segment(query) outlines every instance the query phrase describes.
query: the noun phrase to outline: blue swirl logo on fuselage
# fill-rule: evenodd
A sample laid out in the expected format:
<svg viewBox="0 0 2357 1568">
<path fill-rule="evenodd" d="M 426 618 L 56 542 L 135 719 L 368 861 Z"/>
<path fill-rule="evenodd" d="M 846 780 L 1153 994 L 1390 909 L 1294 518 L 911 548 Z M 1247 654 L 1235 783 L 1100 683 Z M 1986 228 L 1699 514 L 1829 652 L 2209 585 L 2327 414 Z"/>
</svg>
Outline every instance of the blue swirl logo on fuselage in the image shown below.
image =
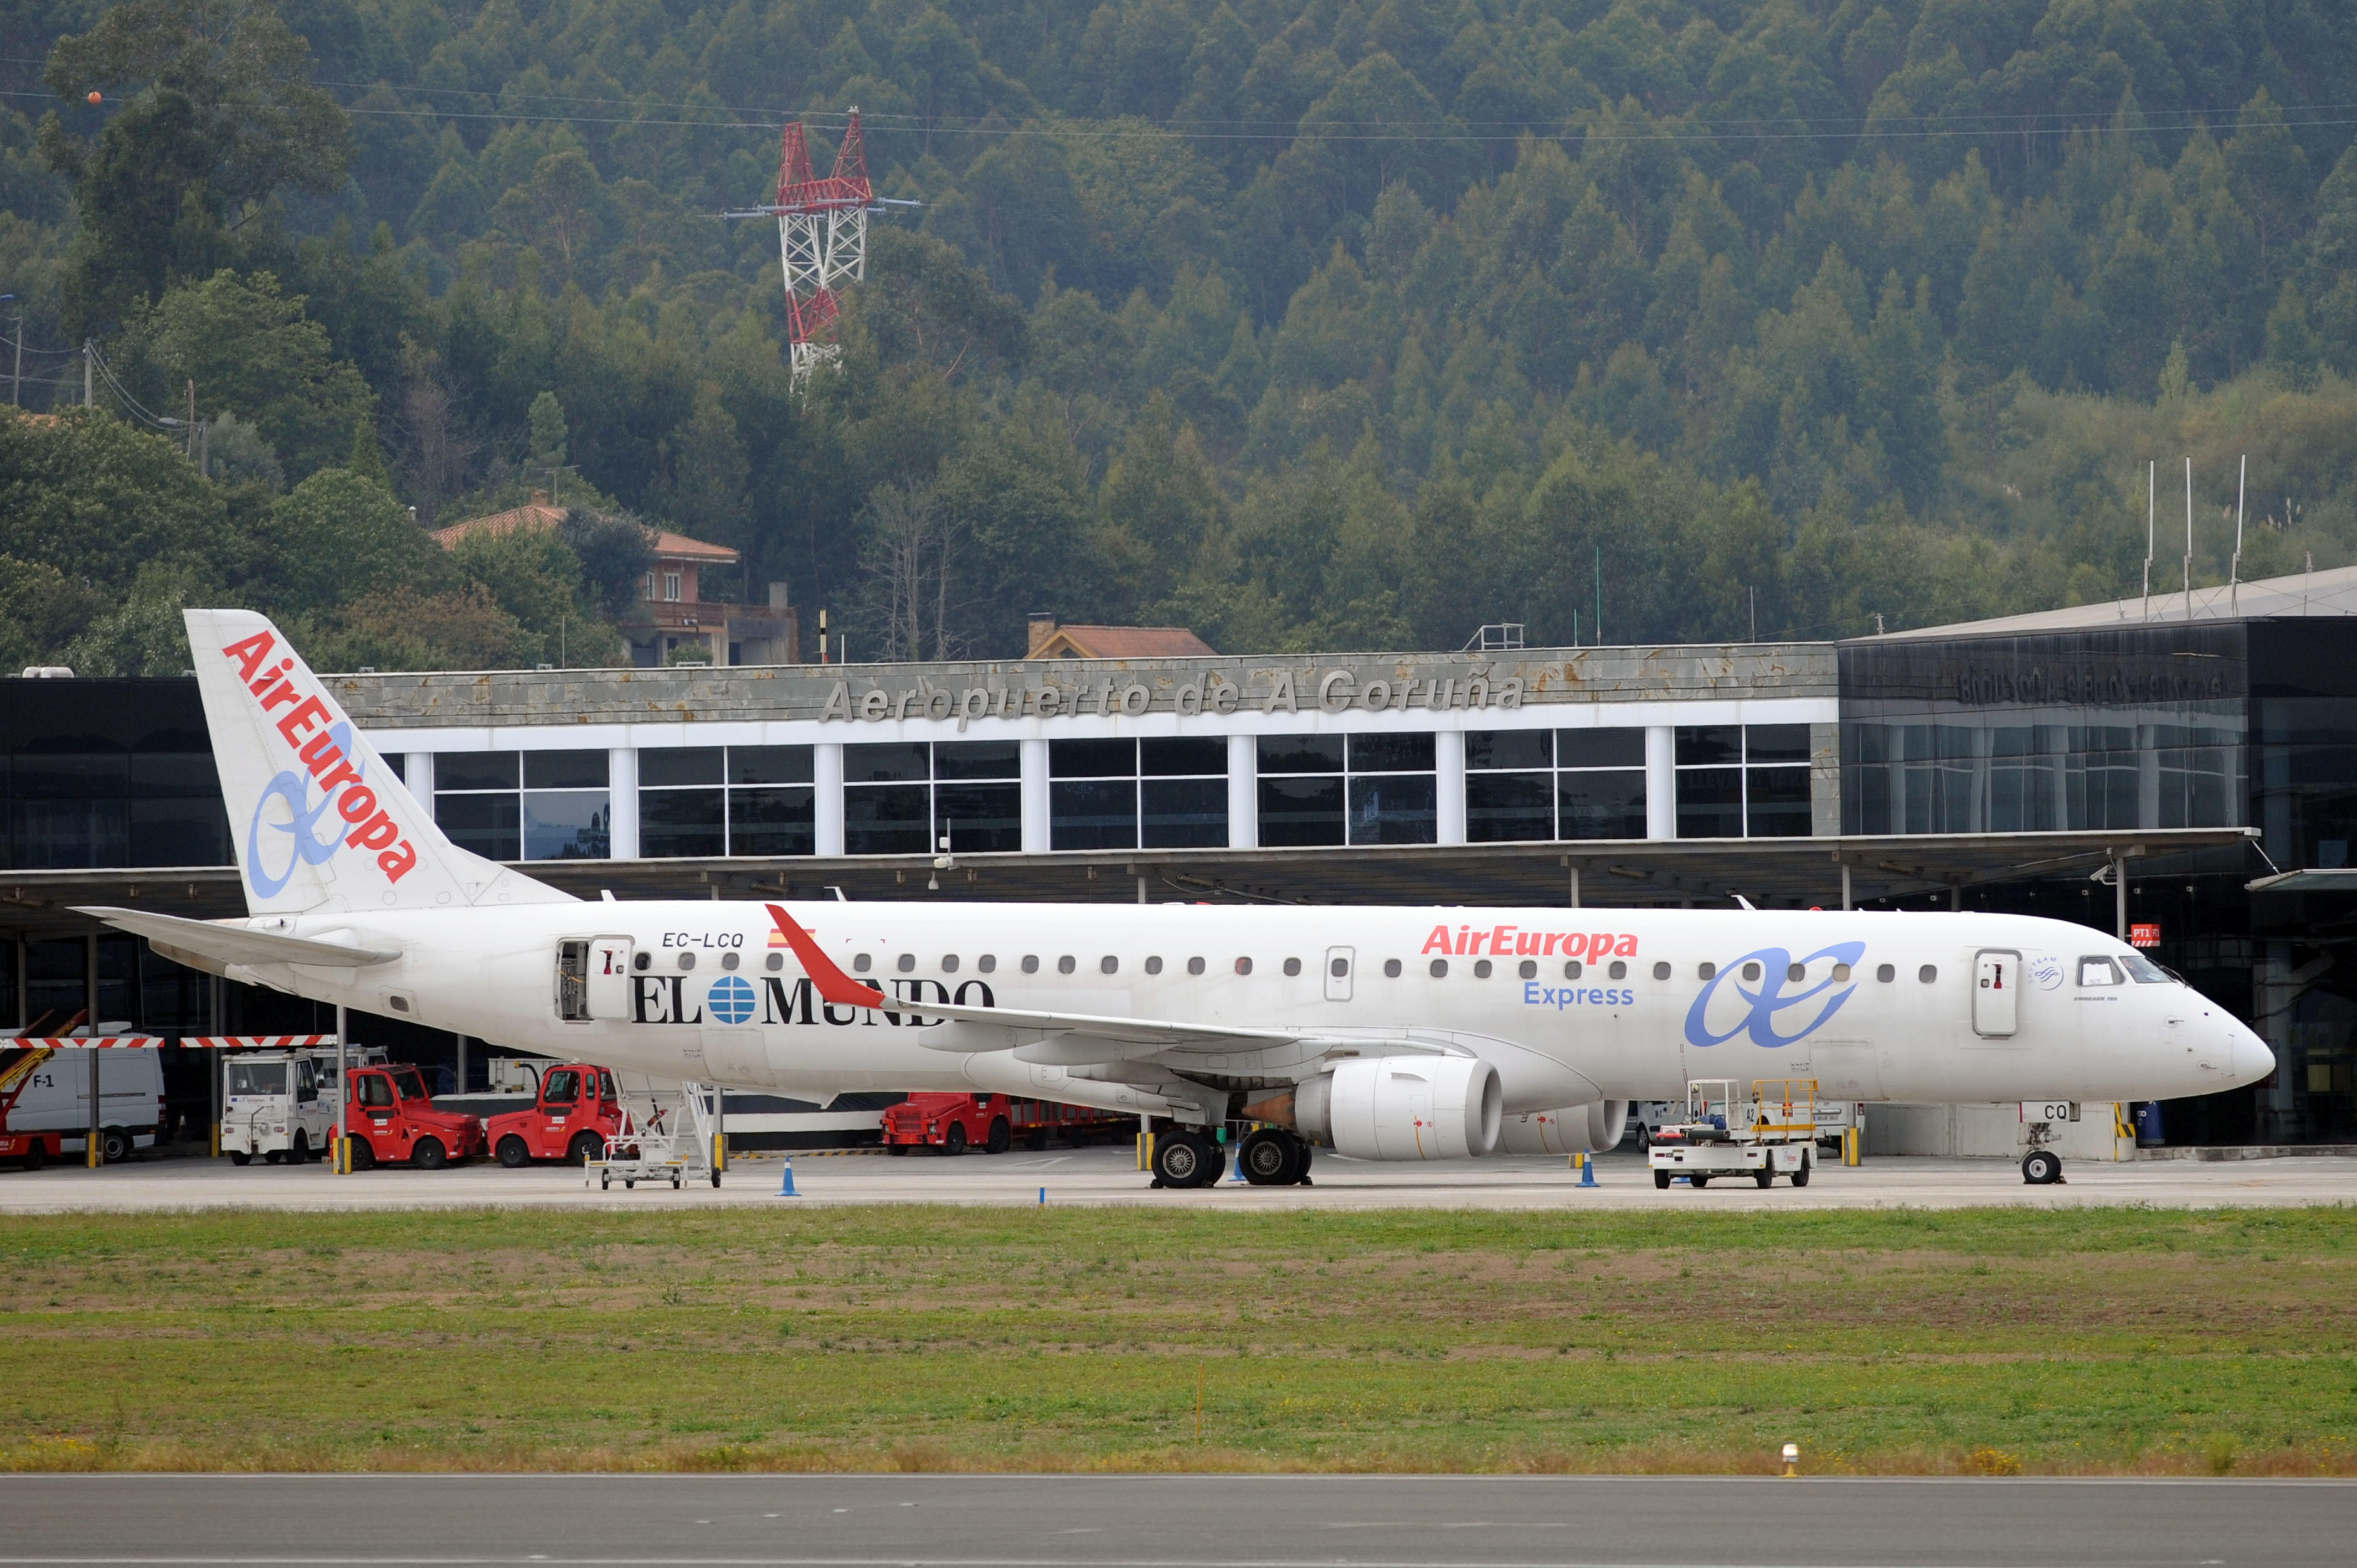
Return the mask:
<svg viewBox="0 0 2357 1568">
<path fill-rule="evenodd" d="M 706 1008 L 716 1021 L 729 1025 L 741 1025 L 752 1016 L 756 1004 L 755 991 L 747 981 L 737 975 L 725 974 L 713 983 L 707 993 Z"/>
<path fill-rule="evenodd" d="M 316 804 L 308 803 L 309 782 L 304 773 L 291 769 L 277 774 L 262 789 L 249 828 L 246 856 L 249 883 L 257 897 L 270 899 L 285 888 L 300 865 L 325 865 L 344 843 L 342 826 L 331 820 L 329 835 L 323 840 L 314 836 L 314 824 L 328 812 L 336 794 L 325 791 Z M 274 875 L 265 870 L 264 827 L 289 836 L 290 850 L 282 871 Z M 356 777 L 364 777 L 366 768 L 354 754 L 349 723 L 339 722 L 328 731 L 338 749 L 350 758 Z M 287 821 L 265 822 L 265 813 L 273 799 L 284 803 Z"/>
<path fill-rule="evenodd" d="M 1685 1018 L 1684 1036 L 1687 1045 L 1708 1048 L 1747 1033 L 1753 1044 L 1771 1049 L 1790 1046 L 1808 1036 L 1833 1018 L 1857 988 L 1846 976 L 1861 960 L 1866 944 L 1861 940 L 1831 944 L 1797 961 L 1803 976 L 1798 983 L 1790 978 L 1795 961 L 1785 948 L 1767 948 L 1747 954 L 1717 970 L 1696 996 Z M 1822 978 L 1808 983 L 1809 965 L 1831 960 Z M 1743 976 L 1746 964 L 1760 964 L 1758 981 Z M 1843 975 L 1837 978 L 1832 966 L 1842 966 Z"/>
</svg>

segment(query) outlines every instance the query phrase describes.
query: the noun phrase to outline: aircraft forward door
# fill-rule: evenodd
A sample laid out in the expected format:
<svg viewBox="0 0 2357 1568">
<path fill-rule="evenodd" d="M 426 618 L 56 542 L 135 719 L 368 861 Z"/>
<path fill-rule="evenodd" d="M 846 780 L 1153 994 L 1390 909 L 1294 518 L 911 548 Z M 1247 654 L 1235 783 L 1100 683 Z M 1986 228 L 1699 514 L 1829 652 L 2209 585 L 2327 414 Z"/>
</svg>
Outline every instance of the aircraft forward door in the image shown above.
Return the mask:
<svg viewBox="0 0 2357 1568">
<path fill-rule="evenodd" d="M 1355 965 L 1355 950 L 1351 947 L 1329 947 L 1326 952 L 1324 994 L 1327 1001 L 1349 1002 L 1352 995 L 1352 971 Z"/>
<path fill-rule="evenodd" d="M 628 937 L 560 940 L 557 947 L 556 995 L 558 1016 L 566 1021 L 624 1020 L 629 1013 L 629 974 L 632 943 Z"/>
<path fill-rule="evenodd" d="M 2005 1038 L 2015 1035 L 2018 1026 L 2018 1003 L 2021 968 L 2020 953 L 2012 950 L 1985 950 L 1976 954 L 1973 1004 L 1973 1023 L 1975 1033 L 1985 1037 Z"/>
</svg>

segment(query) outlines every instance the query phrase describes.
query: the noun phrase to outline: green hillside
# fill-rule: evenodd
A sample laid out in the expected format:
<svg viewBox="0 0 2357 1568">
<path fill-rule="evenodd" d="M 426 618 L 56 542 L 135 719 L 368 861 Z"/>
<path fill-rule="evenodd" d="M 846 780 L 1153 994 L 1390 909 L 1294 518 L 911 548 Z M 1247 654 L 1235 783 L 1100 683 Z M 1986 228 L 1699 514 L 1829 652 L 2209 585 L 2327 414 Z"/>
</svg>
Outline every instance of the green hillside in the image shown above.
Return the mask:
<svg viewBox="0 0 2357 1568">
<path fill-rule="evenodd" d="M 1222 650 L 1458 646 L 1481 621 L 1523 620 L 1533 641 L 1836 635 L 2114 596 L 2141 580 L 2147 463 L 2158 464 L 2158 582 L 2179 581 L 2191 458 L 2197 582 L 2228 573 L 2239 460 L 2250 460 L 2244 576 L 2357 560 L 2357 12 L 2319 0 L 6 0 L 0 23 L 0 285 L 24 309 L 27 407 L 79 402 L 84 336 L 101 347 L 100 419 L 0 427 L 0 658 L 62 657 L 92 669 L 178 668 L 170 609 L 195 597 L 264 607 L 301 624 L 326 659 L 397 666 L 619 657 L 608 618 L 634 580 L 627 514 L 742 548 L 748 597 L 777 579 L 849 632 L 853 658 L 1020 651 L 1024 613 L 1189 623 Z M 721 216 L 769 198 L 783 120 L 810 121 L 821 171 L 856 104 L 879 192 L 917 204 L 875 220 L 868 280 L 847 298 L 841 368 L 791 392 L 775 225 Z M 581 510 L 565 533 L 448 557 L 417 532 L 554 489 Z M 165 427 L 191 403 L 214 426 L 205 479 Z"/>
</svg>

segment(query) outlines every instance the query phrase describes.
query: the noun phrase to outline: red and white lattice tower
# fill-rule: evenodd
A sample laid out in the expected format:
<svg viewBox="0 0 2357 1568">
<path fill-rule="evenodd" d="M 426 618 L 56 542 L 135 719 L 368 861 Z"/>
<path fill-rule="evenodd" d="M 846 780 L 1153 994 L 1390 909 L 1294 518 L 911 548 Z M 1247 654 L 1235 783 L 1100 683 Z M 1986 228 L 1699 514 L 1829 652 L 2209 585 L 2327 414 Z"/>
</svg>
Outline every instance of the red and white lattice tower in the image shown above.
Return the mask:
<svg viewBox="0 0 2357 1568">
<path fill-rule="evenodd" d="M 784 127 L 776 204 L 790 328 L 792 384 L 799 390 L 817 364 L 839 359 L 840 347 L 833 336 L 839 312 L 836 292 L 844 283 L 864 278 L 868 214 L 876 200 L 865 161 L 860 116 L 853 108 L 829 178 L 815 178 L 804 127 L 798 120 Z"/>
</svg>

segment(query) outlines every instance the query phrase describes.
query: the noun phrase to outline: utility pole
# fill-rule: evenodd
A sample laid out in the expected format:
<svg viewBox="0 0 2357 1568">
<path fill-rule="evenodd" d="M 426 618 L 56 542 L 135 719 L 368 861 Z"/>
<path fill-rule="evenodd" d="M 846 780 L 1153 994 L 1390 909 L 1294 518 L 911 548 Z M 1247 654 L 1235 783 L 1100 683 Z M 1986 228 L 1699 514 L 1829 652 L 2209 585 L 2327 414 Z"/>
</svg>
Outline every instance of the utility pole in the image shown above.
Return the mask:
<svg viewBox="0 0 2357 1568">
<path fill-rule="evenodd" d="M 86 338 L 83 353 L 83 408 L 88 409 L 94 408 L 94 340 Z"/>
<path fill-rule="evenodd" d="M 196 432 L 196 417 L 193 385 L 193 379 L 187 381 L 187 414 L 184 443 L 186 454 L 193 462 L 195 456 Z"/>
</svg>

